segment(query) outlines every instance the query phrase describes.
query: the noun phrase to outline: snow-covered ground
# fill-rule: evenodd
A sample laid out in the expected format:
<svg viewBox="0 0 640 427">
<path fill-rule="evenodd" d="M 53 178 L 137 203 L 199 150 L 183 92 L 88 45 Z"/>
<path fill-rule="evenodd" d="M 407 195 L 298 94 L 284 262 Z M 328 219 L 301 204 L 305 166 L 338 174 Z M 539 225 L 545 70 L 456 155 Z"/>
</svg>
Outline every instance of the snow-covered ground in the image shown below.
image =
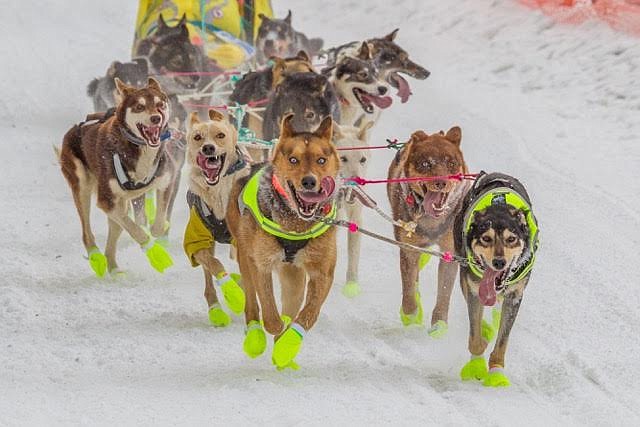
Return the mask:
<svg viewBox="0 0 640 427">
<path fill-rule="evenodd" d="M 400 289 L 397 250 L 364 237 L 361 281 L 365 292 L 356 300 L 346 300 L 339 291 L 345 268 L 344 258 L 339 261 L 336 283 L 316 327 L 309 333 L 298 359 L 301 371 L 276 372 L 268 356 L 249 361 L 242 352 L 243 326 L 240 318 L 223 331 L 208 326 L 201 271 L 189 267 L 179 245 L 187 214 L 180 195 L 175 215 L 172 253 L 177 265 L 164 275 L 155 274 L 130 238 L 121 239 L 120 264 L 130 272 L 126 282 L 95 279 L 83 258 L 78 217 L 52 151 L 70 125 L 82 119 L 91 106 L 84 90 L 90 79 L 103 73 L 111 60 L 129 57 L 137 1 L 36 0 L 29 2 L 3 0 L 0 51 L 3 62 L 0 81 L 0 160 L 0 425 L 55 424 L 120 424 L 242 425 L 253 424 L 304 425 L 432 424 L 443 425 L 640 425 L 640 324 L 637 255 L 640 244 L 640 186 L 636 177 L 640 162 L 640 41 L 593 22 L 581 27 L 562 27 L 510 0 L 296 1 L 273 0 L 280 15 L 291 7 L 295 24 L 312 36 L 323 35 L 328 46 L 383 34 L 400 27 L 398 42 L 433 73 L 426 82 L 411 81 L 414 95 L 407 105 L 396 104 L 384 114 L 371 139 L 407 138 L 414 129 L 433 131 L 461 125 L 465 155 L 471 170 L 502 171 L 519 177 L 529 189 L 542 230 L 542 250 L 510 340 L 506 367 L 513 386 L 498 390 L 459 381 L 458 372 L 467 359 L 467 317 L 462 295 L 457 288 L 452 298 L 449 336 L 436 342 L 422 329 L 404 329 L 399 322 Z M 426 311 L 431 309 L 435 293 L 435 267 L 430 265 L 420 281 Z M 375 151 L 370 177 L 383 177 L 393 153 Z M 367 211 L 367 227 L 391 234 L 388 224 Z M 94 213 L 94 231 L 103 244 L 107 229 L 102 213 Z M 369 189 L 384 209 L 389 209 L 382 186 Z"/>
</svg>

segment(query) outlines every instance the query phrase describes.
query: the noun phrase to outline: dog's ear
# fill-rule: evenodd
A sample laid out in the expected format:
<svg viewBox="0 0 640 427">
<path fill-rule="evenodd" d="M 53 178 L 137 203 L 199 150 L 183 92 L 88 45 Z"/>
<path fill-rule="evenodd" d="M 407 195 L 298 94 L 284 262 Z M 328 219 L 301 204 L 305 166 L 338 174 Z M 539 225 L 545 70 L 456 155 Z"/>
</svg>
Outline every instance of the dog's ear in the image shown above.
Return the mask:
<svg viewBox="0 0 640 427">
<path fill-rule="evenodd" d="M 322 121 L 314 133 L 314 135 L 321 139 L 330 140 L 332 139 L 333 129 L 333 120 L 331 116 L 326 116 Z"/>
<path fill-rule="evenodd" d="M 280 135 L 280 140 L 290 138 L 294 135 L 294 130 L 291 123 L 294 116 L 294 114 L 287 114 L 282 120 L 281 124 Z"/>
<path fill-rule="evenodd" d="M 309 56 L 306 51 L 302 50 L 301 50 L 297 53 L 296 58 L 304 61 L 311 62 L 311 60 Z"/>
<path fill-rule="evenodd" d="M 364 60 L 370 60 L 371 58 L 371 54 L 368 43 L 366 41 L 361 43 L 361 45 L 357 55 L 358 58 Z"/>
<path fill-rule="evenodd" d="M 385 40 L 393 42 L 395 39 L 399 30 L 399 28 L 397 28 L 383 38 Z"/>
<path fill-rule="evenodd" d="M 144 57 L 137 57 L 132 59 L 132 61 L 136 63 L 139 67 L 144 75 L 148 75 L 149 68 L 148 65 L 148 60 Z"/>
<path fill-rule="evenodd" d="M 194 111 L 190 113 L 188 121 L 189 128 L 192 128 L 195 124 L 200 123 L 200 121 L 199 116 L 197 111 Z"/>
<path fill-rule="evenodd" d="M 292 18 L 292 14 L 291 10 L 288 10 L 288 13 L 284 20 L 284 22 L 290 26 L 291 24 Z"/>
<path fill-rule="evenodd" d="M 222 113 L 215 109 L 209 109 L 209 110 L 208 114 L 210 119 L 214 121 L 223 121 L 225 120 L 225 116 Z"/>
<path fill-rule="evenodd" d="M 525 212 L 522 210 L 509 205 L 509 212 L 512 217 L 517 220 L 520 226 L 524 229 L 524 227 L 529 226 L 528 225 Z"/>
<path fill-rule="evenodd" d="M 418 142 L 428 138 L 428 134 L 422 130 L 418 130 L 414 132 L 413 132 L 410 138 L 410 142 Z"/>
<path fill-rule="evenodd" d="M 122 65 L 119 61 L 116 61 L 112 62 L 108 70 L 107 71 L 107 76 L 113 78 L 117 75 L 121 65 Z"/>
<path fill-rule="evenodd" d="M 258 16 L 262 21 L 269 21 L 270 19 L 262 13 L 259 13 Z"/>
<path fill-rule="evenodd" d="M 157 80 L 156 81 L 153 77 L 149 77 L 148 80 L 148 87 L 151 88 L 161 91 L 162 90 Z"/>
<path fill-rule="evenodd" d="M 168 27 L 162 13 L 161 12 L 158 18 L 158 30 L 162 29 L 166 29 Z"/>
<path fill-rule="evenodd" d="M 362 125 L 361 125 L 357 135 L 357 138 L 362 141 L 367 141 L 368 139 L 368 131 L 372 128 L 374 123 L 373 121 L 369 121 Z"/>
<path fill-rule="evenodd" d="M 459 146 L 461 142 L 462 135 L 461 128 L 458 126 L 454 126 L 446 133 L 445 138 L 456 145 Z"/>
<path fill-rule="evenodd" d="M 186 13 L 183 13 L 183 14 L 178 24 L 179 27 L 186 27 L 187 21 Z"/>
<path fill-rule="evenodd" d="M 135 90 L 136 89 L 132 87 L 127 85 L 118 78 L 116 77 L 114 80 L 118 93 L 124 97 L 129 93 Z"/>
</svg>

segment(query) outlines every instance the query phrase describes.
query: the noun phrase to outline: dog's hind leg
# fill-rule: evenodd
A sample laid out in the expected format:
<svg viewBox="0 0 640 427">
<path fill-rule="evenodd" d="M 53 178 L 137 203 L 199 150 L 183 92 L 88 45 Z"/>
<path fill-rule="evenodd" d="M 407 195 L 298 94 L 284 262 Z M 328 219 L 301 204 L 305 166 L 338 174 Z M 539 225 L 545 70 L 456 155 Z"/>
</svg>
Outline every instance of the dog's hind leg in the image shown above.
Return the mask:
<svg viewBox="0 0 640 427">
<path fill-rule="evenodd" d="M 242 278 L 243 285 L 246 298 L 245 311 L 246 333 L 243 345 L 244 352 L 251 358 L 257 357 L 264 353 L 266 346 L 266 336 L 263 328 L 260 322 L 260 309 L 257 298 L 255 287 L 254 271 L 255 267 L 246 252 L 238 248 L 238 262 Z"/>
<path fill-rule="evenodd" d="M 113 220 L 108 218 L 108 234 L 107 241 L 105 249 L 105 254 L 107 259 L 108 265 L 108 271 L 113 272 L 118 270 L 118 267 L 116 259 L 117 242 L 122 232 L 122 227 Z"/>
<path fill-rule="evenodd" d="M 478 297 L 472 293 L 469 283 L 468 273 L 461 269 L 460 272 L 460 279 L 464 297 L 467 303 L 470 329 L 468 344 L 468 348 L 472 358 L 462 367 L 460 374 L 462 380 L 484 380 L 488 374 L 487 364 L 483 355 L 488 343 L 482 336 L 481 331 L 481 324 L 483 308 Z"/>
<path fill-rule="evenodd" d="M 257 294 L 260 301 L 260 305 L 262 310 L 262 316 L 265 328 L 271 335 L 278 335 L 283 331 L 284 323 L 279 314 L 274 294 L 272 275 L 271 271 L 258 268 L 253 274 L 254 282 Z"/>
<path fill-rule="evenodd" d="M 143 226 L 147 226 L 147 218 L 145 208 L 145 202 L 146 196 L 142 195 L 132 200 L 131 202 L 134 214 L 135 221 L 137 225 Z"/>
<path fill-rule="evenodd" d="M 305 290 L 305 286 L 304 286 L 306 275 L 304 270 L 291 264 L 284 264 L 279 268 L 278 272 L 281 285 L 282 297 L 282 314 L 289 317 L 290 319 L 294 319 L 300 310 L 304 298 Z"/>
<path fill-rule="evenodd" d="M 153 224 L 151 226 L 151 234 L 155 237 L 165 236 L 168 230 L 166 222 L 168 209 L 172 195 L 172 186 L 168 185 L 167 187 L 158 190 L 156 196 L 157 201 L 156 214 Z"/>
<path fill-rule="evenodd" d="M 418 265 L 420 253 L 401 249 L 400 252 L 400 265 L 402 284 L 402 295 L 401 320 L 405 326 L 412 324 L 422 324 L 422 318 L 423 314 L 421 304 L 418 300 L 419 299 L 417 288 L 419 270 Z"/>
</svg>

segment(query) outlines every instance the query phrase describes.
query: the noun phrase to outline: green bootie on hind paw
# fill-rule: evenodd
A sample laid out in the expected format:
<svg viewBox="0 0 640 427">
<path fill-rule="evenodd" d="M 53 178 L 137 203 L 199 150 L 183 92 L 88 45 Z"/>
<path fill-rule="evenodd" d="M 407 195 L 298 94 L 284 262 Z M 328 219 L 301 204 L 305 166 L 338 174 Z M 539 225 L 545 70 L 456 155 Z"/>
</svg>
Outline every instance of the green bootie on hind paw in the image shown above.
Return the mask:
<svg viewBox="0 0 640 427">
<path fill-rule="evenodd" d="M 263 354 L 266 348 L 266 335 L 260 322 L 253 320 L 248 323 L 243 345 L 243 349 L 246 355 L 253 359 Z"/>
<path fill-rule="evenodd" d="M 424 269 L 429 262 L 431 258 L 431 256 L 430 254 L 422 253 L 421 254 L 419 258 L 419 269 L 420 271 Z"/>
<path fill-rule="evenodd" d="M 224 327 L 228 326 L 231 322 L 231 318 L 221 307 L 219 303 L 215 303 L 209 308 L 208 315 L 210 323 L 215 327 Z"/>
<path fill-rule="evenodd" d="M 106 256 L 100 252 L 100 250 L 96 247 L 94 247 L 89 250 L 88 255 L 88 259 L 91 267 L 97 277 L 102 278 L 106 274 L 108 263 Z"/>
<path fill-rule="evenodd" d="M 152 224 L 155 222 L 156 212 L 156 201 L 155 192 L 150 192 L 145 194 L 144 209 L 148 224 Z"/>
<path fill-rule="evenodd" d="M 236 277 L 240 281 L 240 275 L 234 274 L 230 275 L 223 271 L 216 276 L 216 282 L 223 294 L 227 306 L 236 314 L 241 314 L 245 308 L 245 296 L 244 292 L 236 280 Z"/>
<path fill-rule="evenodd" d="M 504 373 L 503 368 L 499 367 L 492 367 L 489 371 L 486 377 L 483 382 L 483 385 L 489 387 L 507 387 L 511 384 L 508 378 Z"/>
<path fill-rule="evenodd" d="M 156 241 L 150 240 L 147 244 L 142 246 L 142 248 L 145 252 L 148 260 L 152 267 L 162 274 L 165 270 L 173 265 L 173 261 L 167 250 Z"/>
<path fill-rule="evenodd" d="M 439 320 L 431 326 L 428 330 L 428 333 L 432 338 L 437 339 L 442 338 L 447 334 L 448 330 L 448 323 L 443 320 Z"/>
<path fill-rule="evenodd" d="M 481 356 L 472 356 L 471 360 L 465 364 L 461 370 L 460 374 L 462 381 L 475 380 L 483 380 L 487 377 L 488 371 L 486 360 Z"/>
<path fill-rule="evenodd" d="M 481 335 L 487 342 L 491 342 L 498 332 L 501 320 L 501 310 L 494 307 L 492 310 L 492 319 L 491 323 L 487 322 L 486 320 L 482 319 L 481 328 Z"/>
<path fill-rule="evenodd" d="M 290 366 L 299 352 L 301 347 L 305 331 L 303 327 L 297 323 L 293 323 L 277 340 L 274 345 L 272 356 L 272 360 L 275 366 L 279 369 L 283 369 Z"/>
<path fill-rule="evenodd" d="M 361 293 L 361 289 L 359 284 L 355 281 L 350 281 L 346 282 L 342 289 L 342 292 L 345 297 L 349 298 L 353 298 L 357 296 Z"/>
<path fill-rule="evenodd" d="M 401 320 L 404 326 L 417 325 L 423 325 L 423 309 L 422 307 L 420 294 L 418 291 L 416 294 L 417 309 L 415 314 L 405 314 L 401 306 L 400 310 L 400 314 Z"/>
</svg>

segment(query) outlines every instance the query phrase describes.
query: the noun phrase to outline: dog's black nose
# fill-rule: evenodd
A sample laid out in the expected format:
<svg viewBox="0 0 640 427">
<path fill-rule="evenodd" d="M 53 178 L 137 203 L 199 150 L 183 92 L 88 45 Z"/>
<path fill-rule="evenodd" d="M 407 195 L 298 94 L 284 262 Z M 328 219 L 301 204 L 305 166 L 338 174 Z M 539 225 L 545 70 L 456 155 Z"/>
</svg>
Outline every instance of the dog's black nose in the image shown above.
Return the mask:
<svg viewBox="0 0 640 427">
<path fill-rule="evenodd" d="M 274 41 L 270 39 L 269 39 L 265 41 L 265 47 L 272 48 L 274 45 Z"/>
<path fill-rule="evenodd" d="M 215 146 L 211 144 L 207 144 L 202 147 L 202 153 L 206 156 L 212 156 L 215 154 L 215 150 L 216 150 Z"/>
<path fill-rule="evenodd" d="M 162 116 L 157 114 L 155 114 L 150 117 L 150 121 L 154 124 L 158 124 L 161 122 L 162 118 Z"/>
<path fill-rule="evenodd" d="M 378 89 L 379 96 L 380 95 L 385 95 L 387 92 L 387 87 L 383 86 L 379 86 Z"/>
<path fill-rule="evenodd" d="M 433 183 L 433 187 L 438 191 L 442 191 L 446 186 L 446 182 L 444 181 L 434 181 Z"/>
<path fill-rule="evenodd" d="M 308 190 L 313 190 L 315 187 L 317 182 L 315 177 L 311 176 L 305 176 L 304 178 L 303 176 L 301 183 L 303 187 L 304 188 Z"/>
<path fill-rule="evenodd" d="M 501 258 L 495 258 L 492 260 L 492 264 L 495 269 L 500 270 L 504 268 L 506 264 L 506 260 Z"/>
</svg>

